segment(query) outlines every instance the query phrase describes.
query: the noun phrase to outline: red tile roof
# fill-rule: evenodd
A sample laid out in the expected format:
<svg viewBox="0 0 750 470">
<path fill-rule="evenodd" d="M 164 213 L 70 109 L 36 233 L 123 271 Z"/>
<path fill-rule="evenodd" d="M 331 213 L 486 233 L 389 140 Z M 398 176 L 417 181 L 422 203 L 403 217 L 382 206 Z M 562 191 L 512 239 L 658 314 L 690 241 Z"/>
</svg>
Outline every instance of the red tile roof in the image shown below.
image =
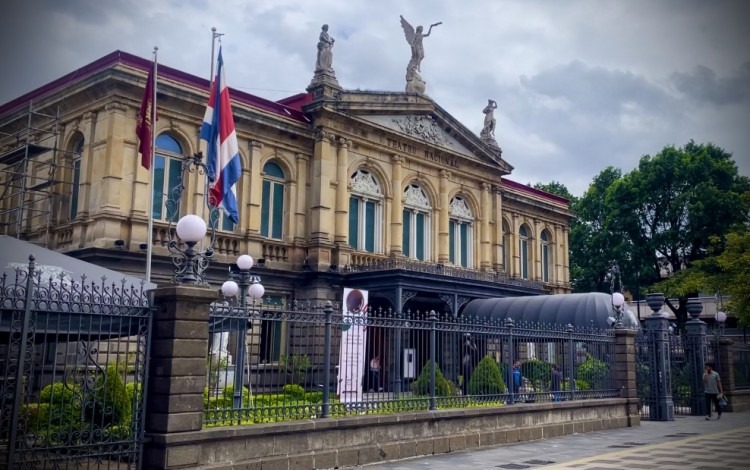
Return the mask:
<svg viewBox="0 0 750 470">
<path fill-rule="evenodd" d="M 44 98 L 74 82 L 79 81 L 118 64 L 122 64 L 147 72 L 152 65 L 152 61 L 118 50 L 92 62 L 58 79 L 48 83 L 5 104 L 0 107 L 0 115 L 12 112 L 20 108 L 27 106 L 30 100 L 38 100 Z M 230 93 L 233 101 L 253 107 L 299 122 L 308 123 L 309 121 L 297 106 L 288 106 L 282 103 L 268 100 L 230 87 Z M 160 78 L 168 79 L 208 91 L 209 83 L 207 79 L 201 78 L 164 65 L 158 64 L 158 74 Z"/>
<path fill-rule="evenodd" d="M 503 186 L 533 195 L 568 206 L 569 200 L 563 197 L 537 189 L 531 186 L 522 184 L 502 177 Z"/>
</svg>

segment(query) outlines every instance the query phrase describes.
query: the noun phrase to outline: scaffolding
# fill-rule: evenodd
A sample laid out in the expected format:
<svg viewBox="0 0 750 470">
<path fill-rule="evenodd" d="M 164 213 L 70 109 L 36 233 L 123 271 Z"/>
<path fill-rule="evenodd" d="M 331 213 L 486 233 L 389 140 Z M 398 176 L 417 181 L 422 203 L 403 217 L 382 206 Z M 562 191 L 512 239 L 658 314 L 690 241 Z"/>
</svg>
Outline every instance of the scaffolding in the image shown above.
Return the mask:
<svg viewBox="0 0 750 470">
<path fill-rule="evenodd" d="M 46 247 L 51 247 L 50 233 L 60 195 L 71 193 L 72 179 L 65 178 L 65 174 L 72 174 L 74 152 L 67 152 L 59 148 L 60 130 L 60 108 L 55 109 L 55 115 L 39 110 L 34 110 L 33 103 L 29 102 L 28 108 L 23 112 L 0 124 L 0 149 L 5 149 L 0 156 L 0 179 L 2 183 L 0 190 L 0 233 L 18 238 L 35 242 Z"/>
</svg>

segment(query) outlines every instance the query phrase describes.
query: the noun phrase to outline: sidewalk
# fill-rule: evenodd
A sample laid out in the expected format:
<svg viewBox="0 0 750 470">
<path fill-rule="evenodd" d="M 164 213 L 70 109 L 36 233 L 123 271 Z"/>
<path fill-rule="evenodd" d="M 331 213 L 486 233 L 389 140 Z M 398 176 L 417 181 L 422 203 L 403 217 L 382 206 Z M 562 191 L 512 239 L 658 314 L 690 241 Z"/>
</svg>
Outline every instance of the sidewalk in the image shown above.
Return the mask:
<svg viewBox="0 0 750 470">
<path fill-rule="evenodd" d="M 750 412 L 737 413 L 725 413 L 720 420 L 707 421 L 702 417 L 677 417 L 671 422 L 657 422 L 643 421 L 640 427 L 628 428 L 567 436 L 554 439 L 527 442 L 477 450 L 370 465 L 363 467 L 369 469 L 411 470 L 418 469 L 443 470 L 538 469 L 583 469 L 587 470 L 622 469 L 729 469 L 750 468 Z"/>
</svg>

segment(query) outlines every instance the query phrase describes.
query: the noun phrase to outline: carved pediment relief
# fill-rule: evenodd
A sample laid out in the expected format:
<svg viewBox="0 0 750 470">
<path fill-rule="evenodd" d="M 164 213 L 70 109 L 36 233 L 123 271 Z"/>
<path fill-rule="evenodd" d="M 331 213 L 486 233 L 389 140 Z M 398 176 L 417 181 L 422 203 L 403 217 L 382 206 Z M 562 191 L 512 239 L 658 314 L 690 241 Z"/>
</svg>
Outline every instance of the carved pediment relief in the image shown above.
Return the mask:
<svg viewBox="0 0 750 470">
<path fill-rule="evenodd" d="M 451 136 L 429 115 L 377 115 L 373 116 L 362 116 L 363 119 L 424 142 L 428 145 L 443 147 L 452 151 L 469 156 L 473 156 L 473 153 Z"/>
</svg>

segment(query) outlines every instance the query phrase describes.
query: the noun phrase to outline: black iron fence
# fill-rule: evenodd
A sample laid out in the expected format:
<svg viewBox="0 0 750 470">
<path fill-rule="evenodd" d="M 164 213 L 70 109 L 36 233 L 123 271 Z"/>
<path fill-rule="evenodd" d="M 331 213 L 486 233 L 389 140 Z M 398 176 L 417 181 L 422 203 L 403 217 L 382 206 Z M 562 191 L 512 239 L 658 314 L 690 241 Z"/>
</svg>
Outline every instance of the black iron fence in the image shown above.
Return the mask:
<svg viewBox="0 0 750 470">
<path fill-rule="evenodd" d="M 204 421 L 208 426 L 257 423 L 458 407 L 502 406 L 520 402 L 539 402 L 616 397 L 621 394 L 614 380 L 614 331 L 558 325 L 532 324 L 482 318 L 456 318 L 452 314 L 418 311 L 395 312 L 379 309 L 344 313 L 330 305 L 297 304 L 292 306 L 264 304 L 242 308 L 217 302 L 211 307 L 207 387 L 204 394 Z"/>
<path fill-rule="evenodd" d="M 151 312 L 143 287 L 108 284 L 105 278 L 91 283 L 85 279 L 74 280 L 58 268 L 35 266 L 33 257 L 28 265 L 16 267 L 15 276 L 3 275 L 0 279 L 0 369 L 0 468 L 137 468 L 143 437 L 144 398 Z"/>
</svg>

